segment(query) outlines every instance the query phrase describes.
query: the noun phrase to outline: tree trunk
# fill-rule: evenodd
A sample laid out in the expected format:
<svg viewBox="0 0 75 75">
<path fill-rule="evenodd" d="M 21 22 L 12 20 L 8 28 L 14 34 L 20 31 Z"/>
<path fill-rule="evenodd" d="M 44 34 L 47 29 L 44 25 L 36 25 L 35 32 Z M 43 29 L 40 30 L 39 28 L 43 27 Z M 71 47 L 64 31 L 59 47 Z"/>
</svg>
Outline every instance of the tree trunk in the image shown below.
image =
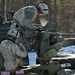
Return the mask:
<svg viewBox="0 0 75 75">
<path fill-rule="evenodd" d="M 4 4 L 5 0 L 1 0 L 0 3 L 0 16 L 3 17 L 4 17 Z"/>
<path fill-rule="evenodd" d="M 51 30 L 50 26 L 51 28 L 51 13 L 52 15 L 51 8 L 51 0 L 48 0 L 47 3 L 47 4 L 49 8 L 49 15 L 48 19 L 49 17 L 49 22 L 47 27 L 49 28 L 46 28 L 50 31 Z"/>
<path fill-rule="evenodd" d="M 6 7 L 7 3 L 7 0 L 5 0 L 4 9 L 4 18 L 6 22 L 7 20 L 7 14 L 6 16 L 7 10 L 6 12 L 7 8 L 7 5 Z"/>
<path fill-rule="evenodd" d="M 12 0 L 10 0 L 9 5 L 8 11 L 10 11 L 11 7 L 11 4 Z"/>
<path fill-rule="evenodd" d="M 54 31 L 57 31 L 57 5 L 56 0 L 54 0 Z"/>
</svg>

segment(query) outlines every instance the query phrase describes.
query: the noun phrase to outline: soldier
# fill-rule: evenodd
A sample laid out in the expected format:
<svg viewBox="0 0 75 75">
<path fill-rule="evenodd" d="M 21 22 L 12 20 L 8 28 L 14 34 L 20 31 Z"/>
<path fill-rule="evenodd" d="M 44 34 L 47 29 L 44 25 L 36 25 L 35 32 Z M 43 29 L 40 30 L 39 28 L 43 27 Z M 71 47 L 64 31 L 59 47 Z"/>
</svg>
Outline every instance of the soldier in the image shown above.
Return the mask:
<svg viewBox="0 0 75 75">
<path fill-rule="evenodd" d="M 26 31 L 30 30 L 28 31 L 42 30 L 43 28 L 41 25 L 45 26 L 48 22 L 48 20 L 46 19 L 48 16 L 48 11 L 49 13 L 48 8 L 48 7 L 45 3 L 41 3 L 35 6 L 33 5 L 29 6 L 26 6 L 18 10 L 13 16 L 13 25 L 12 23 L 11 28 L 15 28 L 20 29 L 19 31 L 21 31 L 21 28 L 24 32 L 25 31 L 28 30 Z M 39 19 L 41 24 L 38 24 L 34 23 L 34 22 L 37 17 L 39 18 L 37 19 Z M 37 51 L 38 49 L 37 48 L 38 46 L 36 46 Z M 30 41 L 30 39 L 27 40 Z M 36 43 L 38 41 L 37 39 Z M 22 39 L 24 38 L 19 38 Z M 36 44 L 38 45 L 38 43 Z"/>
<path fill-rule="evenodd" d="M 13 16 L 14 23 L 11 25 L 11 28 L 15 28 L 15 27 L 17 28 L 20 27 L 24 29 L 30 29 L 30 30 L 38 30 L 38 29 L 42 28 L 41 25 L 38 25 L 39 24 L 33 23 L 36 17 L 36 16 L 39 16 L 40 20 L 41 23 L 43 23 L 43 25 L 48 23 L 48 20 L 47 19 L 45 19 L 48 16 L 48 6 L 45 3 L 40 3 L 40 4 L 38 4 L 38 6 L 34 6 L 33 4 L 32 6 L 27 6 L 20 9 Z M 42 22 L 42 21 L 44 21 Z M 44 22 L 44 23 L 43 23 Z"/>
<path fill-rule="evenodd" d="M 17 44 L 15 41 L 20 35 L 20 34 L 16 29 L 12 29 L 8 31 L 7 36 L 8 38 L 7 39 L 2 41 L 0 47 L 0 51 L 2 55 L 4 60 L 4 64 L 5 70 L 7 70 L 13 72 L 18 66 L 19 64 L 20 66 L 20 60 L 22 57 L 26 57 L 27 56 L 27 52 L 24 46 L 20 43 Z"/>
</svg>

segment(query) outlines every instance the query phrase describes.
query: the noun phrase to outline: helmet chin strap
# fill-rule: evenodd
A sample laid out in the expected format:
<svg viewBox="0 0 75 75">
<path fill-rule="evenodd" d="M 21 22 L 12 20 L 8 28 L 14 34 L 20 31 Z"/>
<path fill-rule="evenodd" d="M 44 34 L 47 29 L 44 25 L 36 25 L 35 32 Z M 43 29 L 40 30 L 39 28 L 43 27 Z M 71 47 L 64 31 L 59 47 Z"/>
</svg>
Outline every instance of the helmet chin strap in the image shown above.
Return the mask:
<svg viewBox="0 0 75 75">
<path fill-rule="evenodd" d="M 6 39 L 10 40 L 15 43 L 16 37 L 9 37 Z"/>
</svg>

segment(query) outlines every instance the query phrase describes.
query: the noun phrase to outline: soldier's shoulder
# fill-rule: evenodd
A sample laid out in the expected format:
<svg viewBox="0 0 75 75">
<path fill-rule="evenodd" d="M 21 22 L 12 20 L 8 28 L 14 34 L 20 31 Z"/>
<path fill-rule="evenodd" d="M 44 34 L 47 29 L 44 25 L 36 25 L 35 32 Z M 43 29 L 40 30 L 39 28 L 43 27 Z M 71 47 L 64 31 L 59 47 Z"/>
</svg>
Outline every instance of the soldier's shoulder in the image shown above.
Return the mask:
<svg viewBox="0 0 75 75">
<path fill-rule="evenodd" d="M 1 44 L 7 42 L 7 40 L 3 40 L 2 39 Z"/>
<path fill-rule="evenodd" d="M 35 12 L 36 11 L 36 7 L 34 6 L 27 6 L 21 9 L 23 9 L 23 10 L 28 12 L 29 11 L 30 12 L 31 11 Z"/>
<path fill-rule="evenodd" d="M 29 6 L 26 6 L 21 9 L 31 8 L 35 9 L 36 7 L 33 5 Z"/>
</svg>

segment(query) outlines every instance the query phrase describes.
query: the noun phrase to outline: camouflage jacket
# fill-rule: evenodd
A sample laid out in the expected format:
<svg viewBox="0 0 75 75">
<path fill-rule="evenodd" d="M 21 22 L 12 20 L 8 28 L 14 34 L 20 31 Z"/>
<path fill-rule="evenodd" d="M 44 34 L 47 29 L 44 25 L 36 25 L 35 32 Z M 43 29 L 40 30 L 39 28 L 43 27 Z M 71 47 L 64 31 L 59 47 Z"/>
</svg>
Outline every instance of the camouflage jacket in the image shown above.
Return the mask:
<svg viewBox="0 0 75 75">
<path fill-rule="evenodd" d="M 4 60 L 4 67 L 5 67 L 5 70 L 14 70 L 15 68 L 18 67 L 18 64 L 19 62 L 17 62 L 16 60 L 19 59 L 19 57 L 26 57 L 27 55 L 26 49 L 24 47 L 23 48 L 21 48 L 22 47 L 13 42 L 11 40 L 4 40 L 1 42 L 1 45 L 0 45 L 0 51 L 1 52 Z M 21 49 L 23 49 L 21 50 Z"/>
<path fill-rule="evenodd" d="M 27 6 L 20 9 L 14 14 L 13 19 L 14 20 L 14 23 L 11 25 L 11 28 L 15 27 L 16 24 L 19 25 L 20 27 L 23 27 L 25 29 L 35 30 L 39 28 L 37 26 L 38 24 L 36 24 L 32 22 L 34 21 L 37 15 L 37 10 L 35 6 Z M 15 23 L 17 23 L 15 24 Z"/>
</svg>

